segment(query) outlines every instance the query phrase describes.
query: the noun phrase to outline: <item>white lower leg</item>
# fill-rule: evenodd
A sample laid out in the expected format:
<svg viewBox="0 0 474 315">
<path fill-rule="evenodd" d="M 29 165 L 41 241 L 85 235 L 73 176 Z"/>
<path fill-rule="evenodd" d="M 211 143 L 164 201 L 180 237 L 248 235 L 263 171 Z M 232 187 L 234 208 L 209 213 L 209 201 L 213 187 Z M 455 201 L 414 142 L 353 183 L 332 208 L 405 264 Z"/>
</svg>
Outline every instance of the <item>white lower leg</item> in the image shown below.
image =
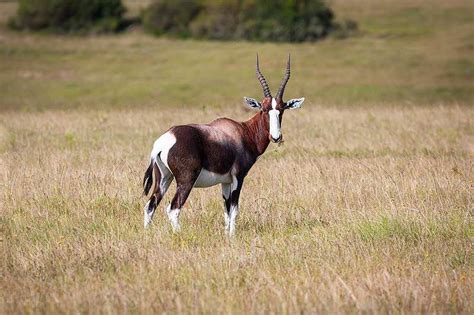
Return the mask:
<svg viewBox="0 0 474 315">
<path fill-rule="evenodd" d="M 148 211 L 150 204 L 151 200 L 149 200 L 145 206 L 144 209 L 144 228 L 147 228 L 151 222 L 152 219 L 154 214 L 155 210 L 148 212 Z"/>
<path fill-rule="evenodd" d="M 231 193 L 231 184 L 222 184 L 222 193 L 224 201 L 224 209 L 225 229 L 225 233 L 227 234 L 229 231 L 230 224 L 230 220 L 229 213 L 227 207 L 227 203 L 229 200 Z"/>
<path fill-rule="evenodd" d="M 231 205 L 230 210 L 230 217 L 229 222 L 230 220 L 229 227 L 229 235 L 232 236 L 235 234 L 235 224 L 236 218 L 238 214 L 239 210 L 238 205 Z"/>
<path fill-rule="evenodd" d="M 176 232 L 180 231 L 179 219 L 180 209 L 171 209 L 171 205 L 169 205 L 166 210 L 167 214 L 172 226 L 174 232 Z"/>
<path fill-rule="evenodd" d="M 226 234 L 229 233 L 230 225 L 230 218 L 228 212 L 227 214 L 227 210 L 224 211 L 225 227 L 225 232 Z"/>
</svg>

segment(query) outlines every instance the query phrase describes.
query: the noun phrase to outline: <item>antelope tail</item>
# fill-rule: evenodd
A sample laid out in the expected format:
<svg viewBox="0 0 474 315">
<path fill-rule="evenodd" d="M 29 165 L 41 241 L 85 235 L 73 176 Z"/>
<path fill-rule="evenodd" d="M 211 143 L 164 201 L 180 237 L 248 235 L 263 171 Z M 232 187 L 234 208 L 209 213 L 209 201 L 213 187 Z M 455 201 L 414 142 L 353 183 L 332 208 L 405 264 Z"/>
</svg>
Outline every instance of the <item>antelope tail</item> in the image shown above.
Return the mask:
<svg viewBox="0 0 474 315">
<path fill-rule="evenodd" d="M 153 183 L 153 171 L 155 162 L 154 159 L 152 159 L 146 171 L 145 172 L 143 182 L 143 187 L 144 191 L 143 193 L 145 196 L 148 195 Z"/>
</svg>

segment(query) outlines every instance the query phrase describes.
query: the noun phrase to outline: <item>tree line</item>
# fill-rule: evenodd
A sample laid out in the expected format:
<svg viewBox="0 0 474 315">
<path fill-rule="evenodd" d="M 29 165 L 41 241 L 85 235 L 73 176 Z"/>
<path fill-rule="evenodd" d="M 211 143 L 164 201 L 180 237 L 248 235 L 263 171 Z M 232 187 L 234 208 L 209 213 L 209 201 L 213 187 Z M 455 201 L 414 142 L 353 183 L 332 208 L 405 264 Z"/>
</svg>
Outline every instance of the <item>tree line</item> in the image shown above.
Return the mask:
<svg viewBox="0 0 474 315">
<path fill-rule="evenodd" d="M 334 12 L 323 0 L 154 0 L 140 13 L 140 21 L 147 32 L 159 36 L 221 40 L 237 40 L 293 42 L 314 41 L 325 37 L 332 33 L 338 36 L 346 36 L 357 28 L 356 23 L 351 21 L 336 22 Z M 130 23 L 124 18 L 125 8 L 121 0 L 20 0 L 17 15 L 10 20 L 9 25 L 15 29 L 43 30 L 56 32 L 79 33 L 87 33 L 116 32 L 126 27 Z"/>
</svg>

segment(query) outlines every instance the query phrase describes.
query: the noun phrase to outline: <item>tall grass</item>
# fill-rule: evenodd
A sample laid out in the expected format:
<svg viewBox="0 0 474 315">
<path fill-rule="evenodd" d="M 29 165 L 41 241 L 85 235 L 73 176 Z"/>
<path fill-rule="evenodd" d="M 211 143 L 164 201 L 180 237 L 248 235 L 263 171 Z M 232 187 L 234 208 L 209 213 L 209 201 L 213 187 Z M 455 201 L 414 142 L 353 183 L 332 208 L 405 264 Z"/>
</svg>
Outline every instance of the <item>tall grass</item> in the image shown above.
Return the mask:
<svg viewBox="0 0 474 315">
<path fill-rule="evenodd" d="M 2 184 L 3 310 L 7 313 L 17 311 L 38 312 L 115 311 L 208 313 L 213 312 L 342 312 L 351 311 L 416 312 L 472 312 L 472 193 L 472 107 L 403 108 L 341 109 L 313 105 L 285 115 L 283 126 L 286 143 L 280 147 L 272 146 L 256 164 L 244 186 L 236 239 L 230 240 L 223 234 L 223 210 L 219 188 L 193 190 L 182 214 L 183 232 L 174 236 L 163 213 L 158 212 L 150 230 L 143 230 L 140 181 L 153 140 L 170 125 L 186 122 L 202 122 L 222 114 L 242 119 L 251 114 L 237 109 L 224 111 L 189 109 L 176 114 L 175 110 L 141 110 L 110 112 L 86 111 L 2 114 Z M 173 193 L 172 188 L 160 208 L 168 203 Z"/>
</svg>

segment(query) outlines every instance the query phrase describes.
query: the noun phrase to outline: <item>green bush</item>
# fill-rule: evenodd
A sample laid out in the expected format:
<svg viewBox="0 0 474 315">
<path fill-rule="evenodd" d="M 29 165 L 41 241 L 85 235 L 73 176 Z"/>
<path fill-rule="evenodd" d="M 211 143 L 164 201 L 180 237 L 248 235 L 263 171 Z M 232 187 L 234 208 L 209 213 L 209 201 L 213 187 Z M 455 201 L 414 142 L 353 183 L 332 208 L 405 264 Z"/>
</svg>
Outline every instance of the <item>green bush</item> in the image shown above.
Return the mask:
<svg viewBox="0 0 474 315">
<path fill-rule="evenodd" d="M 108 32 L 118 30 L 122 22 L 122 16 L 125 10 L 121 0 L 20 0 L 17 15 L 9 21 L 10 26 L 17 29 L 42 30 L 49 30 L 63 32 L 82 32 L 86 31 L 99 32 Z"/>
<path fill-rule="evenodd" d="M 210 3 L 202 7 L 198 15 L 190 24 L 190 31 L 193 37 L 197 38 L 220 39 L 231 39 L 235 37 L 237 38 L 236 33 L 239 21 L 239 9 L 238 1 L 229 1 L 218 4 Z"/>
<path fill-rule="evenodd" d="M 156 35 L 169 34 L 177 36 L 186 37 L 190 35 L 189 24 L 195 18 L 201 9 L 200 1 L 195 0 L 155 0 L 150 5 L 142 14 L 142 18 L 143 24 L 146 30 Z"/>
<path fill-rule="evenodd" d="M 192 36 L 197 38 L 220 39 L 239 39 L 263 41 L 281 41 L 290 42 L 313 41 L 325 37 L 331 32 L 343 28 L 334 22 L 334 15 L 331 9 L 321 0 L 187 0 L 155 0 L 144 13 L 143 18 L 145 27 L 148 31 L 159 35 L 164 34 Z"/>
</svg>

